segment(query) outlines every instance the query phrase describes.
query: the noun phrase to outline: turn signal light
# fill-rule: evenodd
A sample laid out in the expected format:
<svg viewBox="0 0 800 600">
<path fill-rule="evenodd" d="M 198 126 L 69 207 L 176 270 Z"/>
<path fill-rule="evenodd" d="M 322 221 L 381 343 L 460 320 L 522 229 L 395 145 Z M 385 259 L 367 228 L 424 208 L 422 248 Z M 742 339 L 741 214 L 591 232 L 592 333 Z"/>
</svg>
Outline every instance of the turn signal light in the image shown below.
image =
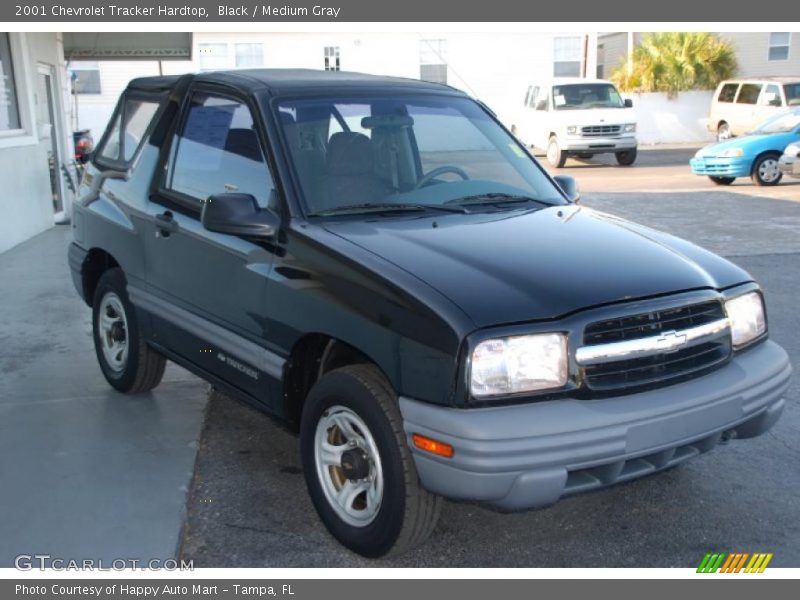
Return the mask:
<svg viewBox="0 0 800 600">
<path fill-rule="evenodd" d="M 452 458 L 454 454 L 454 449 L 451 445 L 417 434 L 413 434 L 412 439 L 415 446 L 427 452 L 447 458 Z"/>
</svg>

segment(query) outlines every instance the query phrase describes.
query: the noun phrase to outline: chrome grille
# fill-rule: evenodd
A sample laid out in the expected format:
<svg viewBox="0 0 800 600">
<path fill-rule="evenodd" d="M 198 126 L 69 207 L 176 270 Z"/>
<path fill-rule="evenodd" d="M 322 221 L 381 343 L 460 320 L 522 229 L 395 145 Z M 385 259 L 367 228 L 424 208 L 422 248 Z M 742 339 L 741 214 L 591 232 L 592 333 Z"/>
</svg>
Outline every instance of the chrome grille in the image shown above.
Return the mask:
<svg viewBox="0 0 800 600">
<path fill-rule="evenodd" d="M 582 136 L 587 137 L 599 137 L 619 134 L 621 127 L 620 125 L 596 125 L 594 126 L 585 126 L 581 128 Z"/>
<path fill-rule="evenodd" d="M 716 300 L 679 307 L 653 311 L 596 322 L 584 328 L 583 347 L 578 349 L 576 359 L 582 368 L 586 387 L 596 391 L 608 391 L 647 386 L 655 386 L 686 378 L 724 363 L 730 357 L 732 349 L 728 322 L 722 304 Z"/>
</svg>

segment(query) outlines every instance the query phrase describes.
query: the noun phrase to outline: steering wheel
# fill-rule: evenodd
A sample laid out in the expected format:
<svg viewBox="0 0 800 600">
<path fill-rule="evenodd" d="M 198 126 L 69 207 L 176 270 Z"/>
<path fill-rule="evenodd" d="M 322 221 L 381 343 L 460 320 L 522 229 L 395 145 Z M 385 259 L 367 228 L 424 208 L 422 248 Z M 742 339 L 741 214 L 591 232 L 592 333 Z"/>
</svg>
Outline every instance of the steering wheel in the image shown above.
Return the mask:
<svg viewBox="0 0 800 600">
<path fill-rule="evenodd" d="M 443 165 L 445 166 L 438 167 L 432 170 L 420 178 L 414 187 L 414 189 L 419 189 L 428 184 L 432 180 L 438 176 L 447 173 L 453 173 L 465 180 L 469 180 L 469 177 L 465 171 L 458 167 L 449 165 Z"/>
</svg>

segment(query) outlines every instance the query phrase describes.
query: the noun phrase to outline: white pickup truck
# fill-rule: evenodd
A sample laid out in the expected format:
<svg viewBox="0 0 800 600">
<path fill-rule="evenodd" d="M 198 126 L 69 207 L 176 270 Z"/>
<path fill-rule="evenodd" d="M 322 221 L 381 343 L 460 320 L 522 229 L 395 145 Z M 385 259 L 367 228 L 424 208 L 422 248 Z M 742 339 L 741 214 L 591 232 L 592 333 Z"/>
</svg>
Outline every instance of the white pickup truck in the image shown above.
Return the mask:
<svg viewBox="0 0 800 600">
<path fill-rule="evenodd" d="M 590 158 L 596 154 L 614 153 L 619 164 L 624 166 L 633 165 L 637 156 L 636 116 L 629 99 L 623 99 L 611 81 L 573 78 L 565 78 L 528 86 L 523 107 L 512 129 L 523 142 L 532 147 L 546 150 L 547 161 L 554 167 L 563 167 L 568 157 Z"/>
</svg>

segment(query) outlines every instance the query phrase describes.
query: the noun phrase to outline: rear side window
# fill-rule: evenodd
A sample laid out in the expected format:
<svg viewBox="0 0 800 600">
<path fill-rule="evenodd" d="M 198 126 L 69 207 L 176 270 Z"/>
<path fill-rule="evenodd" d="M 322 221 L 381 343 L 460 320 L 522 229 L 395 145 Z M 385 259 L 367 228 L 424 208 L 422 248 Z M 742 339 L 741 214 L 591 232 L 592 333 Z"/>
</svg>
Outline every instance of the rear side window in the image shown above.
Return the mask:
<svg viewBox="0 0 800 600">
<path fill-rule="evenodd" d="M 259 141 L 250 109 L 239 101 L 225 97 L 199 93 L 193 96 L 181 129 L 173 142 L 173 153 L 167 181 L 168 189 L 201 202 L 218 193 L 244 193 L 253 195 L 261 207 L 267 207 L 271 192 L 274 186 Z"/>
<path fill-rule="evenodd" d="M 756 104 L 761 90 L 762 86 L 757 84 L 742 84 L 739 94 L 736 100 L 736 104 Z"/>
<path fill-rule="evenodd" d="M 718 102 L 731 103 L 734 101 L 738 87 L 738 84 L 734 83 L 729 83 L 724 85 L 720 91 L 718 98 Z"/>
<path fill-rule="evenodd" d="M 148 133 L 161 103 L 161 98 L 145 98 L 130 96 L 126 94 L 120 102 L 102 141 L 99 151 L 99 156 L 102 162 L 112 163 L 116 166 L 127 166 L 133 159 Z"/>
</svg>

